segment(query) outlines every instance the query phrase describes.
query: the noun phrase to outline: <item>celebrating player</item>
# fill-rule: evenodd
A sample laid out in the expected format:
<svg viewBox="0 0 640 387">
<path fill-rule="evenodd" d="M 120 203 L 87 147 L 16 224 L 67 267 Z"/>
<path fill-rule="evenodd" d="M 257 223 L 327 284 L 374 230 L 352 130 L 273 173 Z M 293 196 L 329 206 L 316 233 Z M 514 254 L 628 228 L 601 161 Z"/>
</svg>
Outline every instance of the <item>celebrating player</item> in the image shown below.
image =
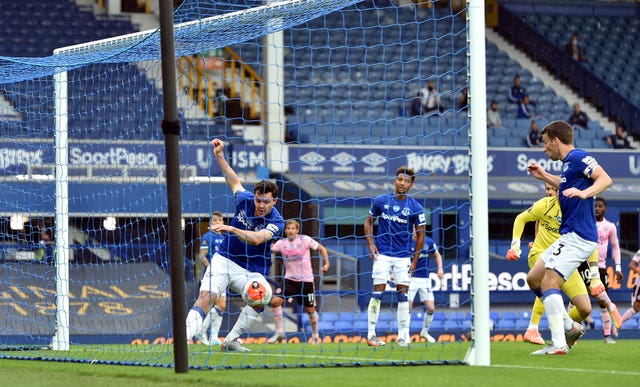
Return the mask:
<svg viewBox="0 0 640 387">
<path fill-rule="evenodd" d="M 307 235 L 300 235 L 300 222 L 289 218 L 285 224 L 284 232 L 286 237 L 275 242 L 271 247 L 271 252 L 282 254 L 285 270 L 283 289 L 283 298 L 295 297 L 300 305 L 304 305 L 304 310 L 308 314 L 312 332 L 311 344 L 320 344 L 320 339 L 318 329 L 318 316 L 316 308 L 313 267 L 312 269 L 310 250 L 318 250 L 323 258 L 323 263 L 321 270 L 325 273 L 329 268 L 329 260 L 328 253 L 325 247 Z M 284 338 L 283 314 L 282 307 L 280 306 L 273 309 L 276 330 L 274 335 L 267 340 L 271 345 Z M 283 300 L 274 300 L 273 305 L 282 304 Z"/>
<path fill-rule="evenodd" d="M 223 156 L 224 142 L 218 138 L 211 141 L 213 152 L 228 185 L 236 197 L 236 211 L 229 225 L 219 224 L 210 227 L 215 232 L 224 232 L 225 236 L 218 252 L 212 256 L 211 264 L 207 268 L 203 277 L 198 298 L 187 316 L 186 325 L 188 339 L 200 333 L 203 321 L 211 305 L 230 288 L 237 293 L 241 293 L 249 275 L 265 276 L 269 274 L 271 263 L 270 240 L 280 235 L 284 226 L 284 220 L 275 207 L 279 187 L 272 182 L 263 180 L 255 184 L 253 193 L 246 191 L 242 185 L 241 181 Z M 221 349 L 229 351 L 250 351 L 241 345 L 237 339 L 248 330 L 253 322 L 258 319 L 264 308 L 254 308 L 247 305 L 242 310 L 234 326 L 221 344 Z"/>
<path fill-rule="evenodd" d="M 598 242 L 597 254 L 598 256 L 597 266 L 590 266 L 589 262 L 584 262 L 579 266 L 578 271 L 587 285 L 590 286 L 591 277 L 598 276 L 606 291 L 600 293 L 595 296 L 601 309 L 601 316 L 603 327 L 605 343 L 612 344 L 616 342 L 611 338 L 612 328 L 611 323 L 613 319 L 613 331 L 622 326 L 622 317 L 619 313 L 616 306 L 610 299 L 608 295 L 608 274 L 606 268 L 606 261 L 609 243 L 611 243 L 612 249 L 612 255 L 615 265 L 615 276 L 618 281 L 622 281 L 625 277 L 621 271 L 621 258 L 616 225 L 604 218 L 606 211 L 606 202 L 604 198 L 599 197 L 595 199 L 595 214 L 597 222 Z"/>
<path fill-rule="evenodd" d="M 370 209 L 364 224 L 364 230 L 370 254 L 370 258 L 373 262 L 372 268 L 373 292 L 368 305 L 368 338 L 367 342 L 369 346 L 382 346 L 386 343 L 377 337 L 375 329 L 378 321 L 382 294 L 392 274 L 397 286 L 397 294 L 398 346 L 408 346 L 409 340 L 410 312 L 407 294 L 410 276 L 416 267 L 424 246 L 424 231 L 426 220 L 423 208 L 415 199 L 407 194 L 413 186 L 415 178 L 415 171 L 408 167 L 404 166 L 397 169 L 394 182 L 395 189 L 394 193 L 381 195 L 375 198 Z M 373 230 L 373 224 L 378 219 L 378 229 L 374 243 Z M 413 241 L 414 226 L 416 235 L 415 248 Z"/>
<path fill-rule="evenodd" d="M 219 296 L 214 307 L 210 309 L 203 323 L 201 330 L 200 338 L 203 344 L 208 345 L 220 345 L 219 332 L 222 322 L 222 316 L 226 309 L 226 296 L 223 294 Z M 217 252 L 225 236 L 218 232 L 208 229 L 206 233 L 201 237 L 200 250 L 199 254 L 201 263 L 205 270 L 209 265 L 212 255 Z M 210 227 L 219 224 L 224 224 L 224 218 L 220 212 L 215 211 L 211 213 L 210 222 Z"/>
<path fill-rule="evenodd" d="M 410 280 L 408 295 L 410 309 L 412 308 L 414 299 L 417 294 L 426 307 L 426 311 L 423 321 L 423 327 L 420 333 L 420 337 L 424 338 L 428 343 L 435 343 L 436 339 L 429 334 L 429 328 L 433 319 L 435 308 L 435 302 L 428 269 L 428 258 L 435 258 L 437 267 L 437 276 L 441 281 L 444 277 L 442 262 L 442 257 L 434 241 L 429 236 L 424 236 L 424 247 Z"/>
<path fill-rule="evenodd" d="M 562 176 L 557 176 L 545 171 L 543 167 L 533 160 L 526 169 L 534 177 L 559 188 L 559 201 L 563 218 L 559 231 L 561 236 L 542 253 L 541 257 L 528 274 L 527 281 L 533 292 L 543 300 L 552 336 L 552 344 L 531 354 L 565 354 L 570 351 L 567 344 L 583 334 L 582 328 L 576 329 L 574 323 L 566 314 L 560 288 L 578 266 L 590 256 L 597 246 L 598 236 L 594 211 L 594 196 L 604 191 L 612 184 L 612 180 L 604 169 L 597 163 L 596 159 L 584 150 L 573 148 L 573 128 L 568 123 L 561 121 L 554 121 L 546 125 L 542 132 L 545 153 L 552 160 L 562 160 Z M 592 294 L 596 295 L 605 289 L 598 277 L 591 280 Z M 569 337 L 565 339 L 565 331 L 569 332 Z"/>
<path fill-rule="evenodd" d="M 536 221 L 536 232 L 534 241 L 530 248 L 528 259 L 528 264 L 530 269 L 534 267 L 542 252 L 560 237 L 559 230 L 562 216 L 558 199 L 558 189 L 547 182 L 545 186 L 546 197 L 537 201 L 529 208 L 517 216 L 513 226 L 511 248 L 507 251 L 506 258 L 511 261 L 519 259 L 521 253 L 520 240 L 526 223 Z M 575 269 L 562 286 L 562 290 L 570 299 L 575 306 L 569 312 L 569 317 L 573 320 L 579 322 L 588 316 L 591 311 L 590 301 L 585 284 Z M 545 342 L 538 330 L 539 323 L 544 312 L 544 306 L 540 298 L 536 297 L 532 310 L 529 325 L 523 337 L 523 341 L 544 346 Z"/>
</svg>

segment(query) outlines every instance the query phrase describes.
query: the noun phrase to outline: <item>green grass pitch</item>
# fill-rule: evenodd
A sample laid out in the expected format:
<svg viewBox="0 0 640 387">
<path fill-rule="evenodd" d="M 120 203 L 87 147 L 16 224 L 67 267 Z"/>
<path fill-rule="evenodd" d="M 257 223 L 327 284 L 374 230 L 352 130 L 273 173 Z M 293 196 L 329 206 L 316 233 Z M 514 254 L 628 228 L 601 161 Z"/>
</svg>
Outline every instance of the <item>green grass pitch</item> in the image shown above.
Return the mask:
<svg viewBox="0 0 640 387">
<path fill-rule="evenodd" d="M 346 343 L 309 346 L 303 344 L 251 345 L 253 352 L 225 354 L 199 346 L 190 346 L 190 365 L 196 367 L 200 364 L 220 364 L 223 368 L 209 369 L 191 369 L 187 374 L 177 374 L 170 368 L 100 364 L 114 348 L 103 346 L 85 346 L 67 353 L 68 357 L 84 358 L 88 353 L 98 361 L 93 364 L 58 361 L 0 359 L 0 373 L 6 386 L 67 386 L 71 383 L 80 386 L 162 386 L 210 384 L 220 386 L 382 386 L 390 385 L 433 386 L 529 386 L 533 385 L 556 386 L 583 386 L 602 385 L 631 386 L 638 385 L 640 371 L 636 354 L 640 341 L 619 339 L 616 344 L 604 344 L 602 340 L 581 340 L 567 356 L 533 356 L 529 353 L 540 347 L 521 342 L 491 342 L 491 367 L 473 367 L 450 362 L 445 365 L 437 359 L 463 358 L 469 343 L 449 343 L 417 348 L 415 343 L 409 348 L 399 348 L 391 345 L 380 348 L 367 348 L 359 344 Z M 145 359 L 155 359 L 158 363 L 174 356 L 164 348 L 154 353 L 152 346 L 144 353 Z M 123 349 L 121 345 L 118 350 L 121 361 L 135 361 L 137 355 L 131 352 L 128 359 L 123 359 Z M 236 367 L 241 364 L 251 364 L 252 369 L 225 369 L 225 367 Z M 282 363 L 288 363 L 292 367 L 282 368 Z M 58 352 L 49 350 L 50 355 Z M 433 365 L 414 365 L 425 363 Z"/>
</svg>

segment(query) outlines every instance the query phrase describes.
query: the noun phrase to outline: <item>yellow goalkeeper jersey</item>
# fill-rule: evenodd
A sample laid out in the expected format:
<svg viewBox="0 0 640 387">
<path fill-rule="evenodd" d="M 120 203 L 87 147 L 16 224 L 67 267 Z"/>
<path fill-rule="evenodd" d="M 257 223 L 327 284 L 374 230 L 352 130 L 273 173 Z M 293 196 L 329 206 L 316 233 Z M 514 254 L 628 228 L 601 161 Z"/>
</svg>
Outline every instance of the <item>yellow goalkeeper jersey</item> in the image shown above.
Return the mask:
<svg viewBox="0 0 640 387">
<path fill-rule="evenodd" d="M 534 243 L 529 253 L 529 256 L 538 256 L 548 247 L 560 237 L 559 228 L 561 223 L 562 215 L 559 203 L 557 196 L 550 196 L 538 200 L 529 208 L 517 216 L 514 222 L 512 238 L 520 240 L 526 223 L 534 221 L 538 221 L 538 227 Z"/>
</svg>

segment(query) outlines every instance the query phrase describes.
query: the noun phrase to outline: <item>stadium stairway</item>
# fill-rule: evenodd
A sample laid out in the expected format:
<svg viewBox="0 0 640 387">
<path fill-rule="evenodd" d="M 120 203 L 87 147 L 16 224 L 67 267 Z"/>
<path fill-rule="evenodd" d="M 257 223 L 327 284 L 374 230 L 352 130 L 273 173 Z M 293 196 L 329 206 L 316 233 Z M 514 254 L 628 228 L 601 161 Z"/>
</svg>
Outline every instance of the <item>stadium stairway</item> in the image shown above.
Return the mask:
<svg viewBox="0 0 640 387">
<path fill-rule="evenodd" d="M 593 106 L 555 78 L 547 71 L 534 62 L 523 53 L 493 30 L 488 27 L 485 32 L 487 40 L 492 42 L 501 50 L 507 53 L 510 58 L 518 62 L 524 68 L 530 71 L 533 76 L 541 80 L 547 86 L 554 90 L 556 94 L 564 97 L 571 106 L 575 101 L 580 104 L 582 110 L 588 115 L 590 119 L 598 121 L 604 129 L 612 134 L 615 133 L 615 123 L 611 122 L 604 116 L 597 111 Z M 568 119 L 570 112 L 566 114 Z"/>
</svg>

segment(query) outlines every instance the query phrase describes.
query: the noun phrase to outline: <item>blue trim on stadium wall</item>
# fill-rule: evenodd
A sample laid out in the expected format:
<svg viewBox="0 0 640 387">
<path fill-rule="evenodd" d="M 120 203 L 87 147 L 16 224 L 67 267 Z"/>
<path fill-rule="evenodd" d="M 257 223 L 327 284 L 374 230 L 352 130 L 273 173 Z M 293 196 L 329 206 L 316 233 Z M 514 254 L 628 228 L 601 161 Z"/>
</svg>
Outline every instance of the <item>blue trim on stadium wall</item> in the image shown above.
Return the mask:
<svg viewBox="0 0 640 387">
<path fill-rule="evenodd" d="M 371 197 L 392 189 L 392 176 L 398 166 L 409 165 L 419 173 L 412 194 L 434 205 L 446 205 L 468 201 L 469 177 L 469 155 L 465 148 L 429 147 L 359 147 L 335 145 L 290 145 L 288 180 L 304 188 L 311 199 L 321 200 L 323 206 L 368 205 Z M 156 178 L 158 169 L 164 168 L 164 145 L 160 142 L 141 143 L 131 142 L 71 142 L 69 154 L 70 182 L 70 215 L 81 213 L 108 213 L 166 214 L 166 188 L 164 181 Z M 26 173 L 35 169 L 44 169 L 51 179 L 53 174 L 54 152 L 51 141 L 37 140 L 19 143 L 0 139 L 0 176 L 3 180 L 3 199 L 0 203 L 0 212 L 9 213 L 19 212 L 54 213 L 54 182 L 50 179 L 39 180 Z M 489 196 L 491 208 L 525 207 L 544 195 L 543 184 L 526 175 L 526 166 L 529 160 L 535 160 L 548 167 L 549 172 L 560 172 L 560 163 L 549 161 L 540 149 L 490 148 L 488 152 Z M 224 181 L 210 182 L 205 178 L 221 176 L 207 142 L 180 144 L 180 159 L 184 171 L 192 172 L 182 180 L 183 213 L 204 213 L 210 208 L 210 200 L 215 199 L 219 209 L 233 213 L 234 204 Z M 640 185 L 640 153 L 606 150 L 592 150 L 593 154 L 615 180 L 615 186 L 606 192 L 606 199 L 619 207 L 636 208 Z M 265 166 L 265 147 L 243 144 L 231 145 L 228 150 L 231 164 L 241 176 Z M 128 175 L 140 178 L 136 182 L 118 183 L 126 168 Z M 89 168 L 95 179 L 84 176 Z"/>
</svg>

